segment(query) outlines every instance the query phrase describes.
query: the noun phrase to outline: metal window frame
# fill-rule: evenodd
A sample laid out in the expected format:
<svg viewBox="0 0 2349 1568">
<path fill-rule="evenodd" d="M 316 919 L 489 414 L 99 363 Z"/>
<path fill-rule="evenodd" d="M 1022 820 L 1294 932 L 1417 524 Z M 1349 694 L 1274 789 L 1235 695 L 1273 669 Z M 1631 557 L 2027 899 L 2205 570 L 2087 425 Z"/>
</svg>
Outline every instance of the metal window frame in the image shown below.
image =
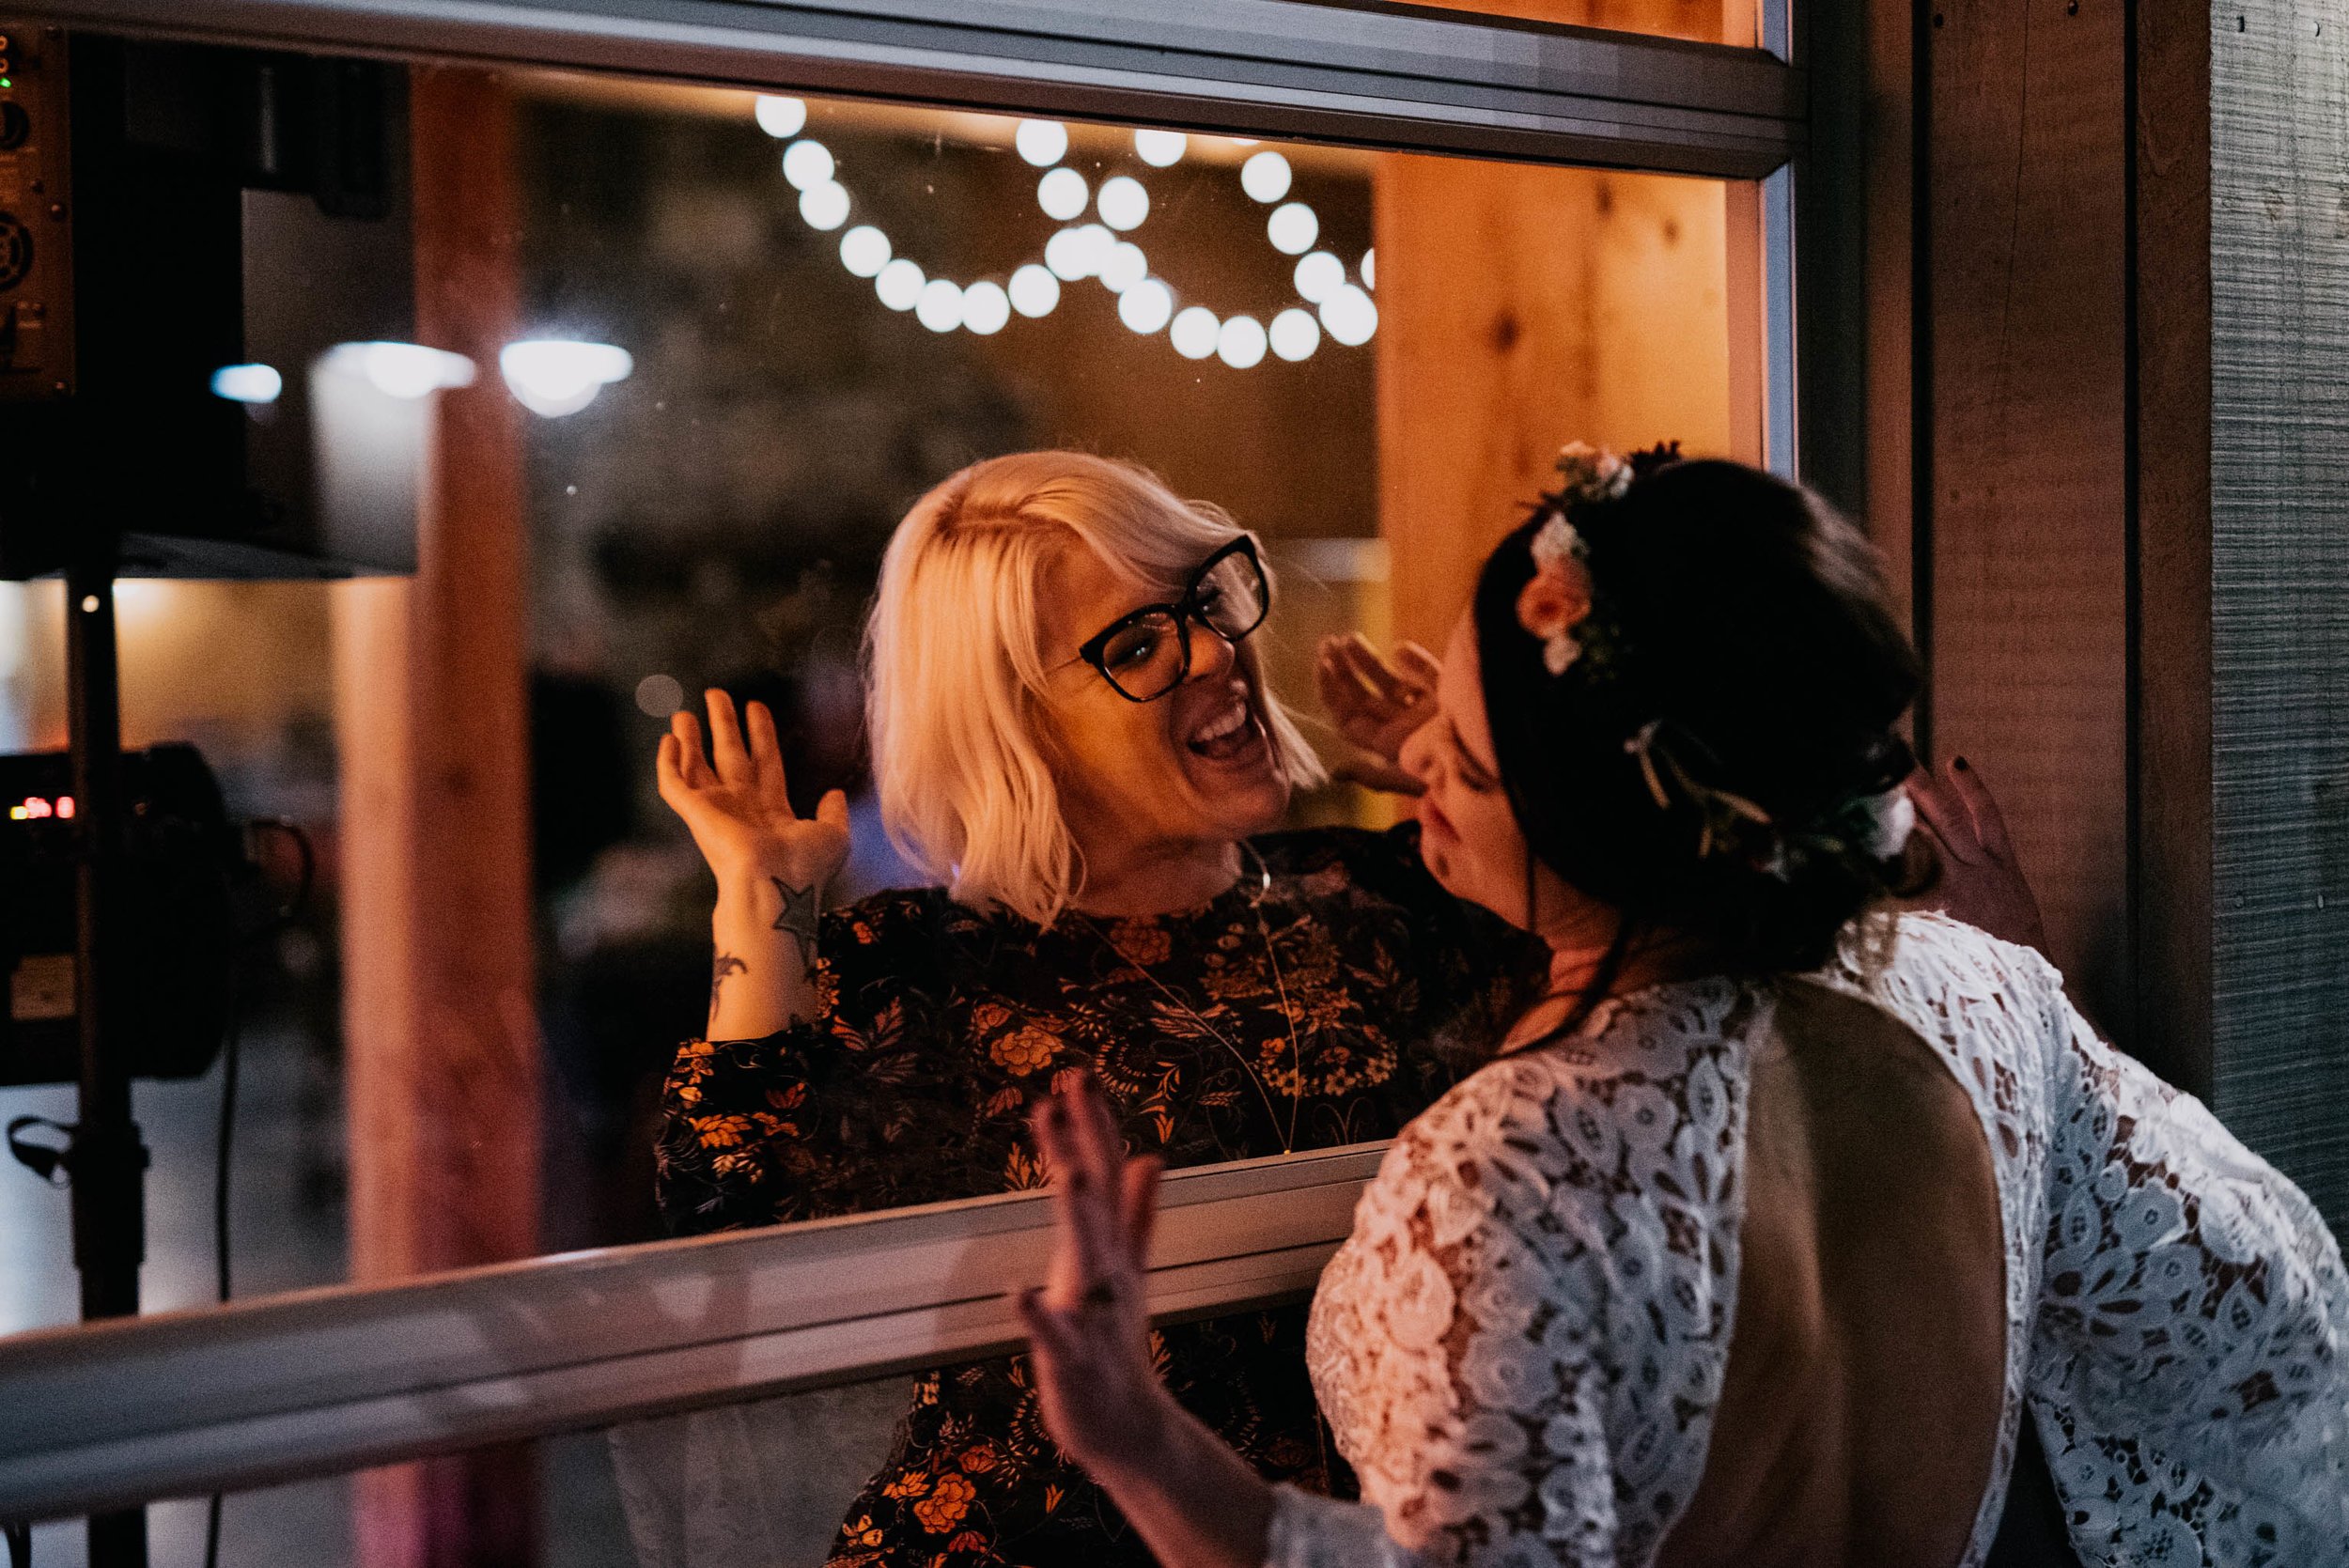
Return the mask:
<svg viewBox="0 0 2349 1568">
<path fill-rule="evenodd" d="M 465 1270 L 389 1286 L 328 1288 L 215 1309 L 43 1331 L 0 1341 L 0 1519 L 41 1519 L 122 1509 L 170 1497 L 232 1490 L 998 1354 L 1024 1343 L 1010 1295 L 1042 1280 L 1052 1236 L 1049 1195 L 1030 1192 Z M 1165 1179 L 1147 1288 L 1153 1316 L 1173 1321 L 1303 1298 L 1349 1229 L 1355 1202 L 1384 1150 L 1376 1144 L 1175 1172 Z"/>
<path fill-rule="evenodd" d="M 1803 140 L 1806 91 L 1800 70 L 1770 51 L 1504 21 L 1361 0 L 1186 0 L 1179 8 L 1150 0 L 44 0 L 36 14 L 69 24 L 265 45 L 585 69 L 1290 137 L 1759 179 L 1795 154 Z"/>
<path fill-rule="evenodd" d="M 35 14 L 67 25 L 278 47 L 626 73 L 1388 147 L 1761 181 L 1765 462 L 1781 474 L 1797 468 L 1795 202 L 1809 106 L 1793 0 L 1762 0 L 1756 49 L 1700 44 L 1346 0 L 45 0 Z M 1017 1194 L 754 1233 L 529 1261 L 385 1286 L 346 1286 L 204 1311 L 0 1339 L 0 1520 L 58 1517 L 315 1475 L 1001 1352 L 1021 1339 L 1006 1294 L 1039 1278 L 1050 1236 L 1047 1199 Z M 1178 1172 L 1168 1177 L 1150 1287 L 1154 1314 L 1190 1317 L 1306 1296 L 1345 1233 L 1377 1145 Z"/>
</svg>

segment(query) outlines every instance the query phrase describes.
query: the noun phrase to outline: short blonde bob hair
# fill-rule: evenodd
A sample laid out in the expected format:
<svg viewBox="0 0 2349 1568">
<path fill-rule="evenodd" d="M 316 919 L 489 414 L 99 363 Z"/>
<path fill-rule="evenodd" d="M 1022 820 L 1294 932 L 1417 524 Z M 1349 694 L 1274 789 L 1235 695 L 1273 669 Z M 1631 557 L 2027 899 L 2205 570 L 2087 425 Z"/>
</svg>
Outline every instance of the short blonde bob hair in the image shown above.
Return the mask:
<svg viewBox="0 0 2349 1568">
<path fill-rule="evenodd" d="M 896 847 L 969 906 L 1003 908 L 1048 926 L 1080 892 L 1083 873 L 1039 735 L 1044 684 L 1040 593 L 1057 552 L 1081 543 L 1143 591 L 1173 598 L 1205 557 L 1244 531 L 1218 507 L 1177 498 L 1157 476 L 1138 466 L 1069 450 L 1004 455 L 966 467 L 927 492 L 898 524 L 883 561 L 865 641 L 867 718 L 881 821 Z M 1326 772 L 1257 668 L 1254 675 L 1277 768 L 1293 786 L 1321 783 Z"/>
</svg>

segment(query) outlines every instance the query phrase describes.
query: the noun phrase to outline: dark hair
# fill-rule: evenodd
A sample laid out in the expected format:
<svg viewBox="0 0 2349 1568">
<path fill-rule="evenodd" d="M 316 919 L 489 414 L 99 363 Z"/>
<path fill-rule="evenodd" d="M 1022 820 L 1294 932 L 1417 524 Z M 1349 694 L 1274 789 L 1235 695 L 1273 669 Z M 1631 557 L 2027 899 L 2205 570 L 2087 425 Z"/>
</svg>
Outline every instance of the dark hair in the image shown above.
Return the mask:
<svg viewBox="0 0 2349 1568">
<path fill-rule="evenodd" d="M 1567 516 L 1583 541 L 1594 598 L 1586 657 L 1560 676 L 1546 669 L 1542 644 L 1518 621 L 1517 599 L 1536 570 L 1530 545 L 1548 516 L 1541 512 L 1503 540 L 1483 567 L 1472 612 L 1500 779 L 1532 855 L 1577 890 L 1621 911 L 1624 924 L 1582 1010 L 1603 997 L 1637 934 L 1663 928 L 1692 936 L 1729 972 L 1802 973 L 1829 960 L 1843 926 L 1903 880 L 1900 864 L 1877 860 L 1851 823 L 1867 800 L 1901 783 L 1914 760 L 1893 727 L 1920 689 L 1919 662 L 1890 610 L 1875 553 L 1857 529 L 1812 493 L 1742 463 L 1689 459 L 1647 469 L 1617 500 L 1574 503 Z M 1771 825 L 1740 824 L 1734 844 L 1704 853 L 1707 810 L 1689 784 L 1758 804 Z M 1629 744 L 1653 723 L 1664 805 Z"/>
</svg>

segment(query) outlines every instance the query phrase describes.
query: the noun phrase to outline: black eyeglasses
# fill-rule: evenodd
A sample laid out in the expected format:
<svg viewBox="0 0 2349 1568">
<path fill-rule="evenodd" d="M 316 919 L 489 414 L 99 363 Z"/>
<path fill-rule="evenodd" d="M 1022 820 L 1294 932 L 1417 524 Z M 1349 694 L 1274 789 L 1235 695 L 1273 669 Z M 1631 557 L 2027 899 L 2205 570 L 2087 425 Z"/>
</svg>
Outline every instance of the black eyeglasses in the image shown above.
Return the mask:
<svg viewBox="0 0 2349 1568">
<path fill-rule="evenodd" d="M 1097 668 L 1121 696 L 1143 704 L 1163 696 L 1186 680 L 1190 671 L 1190 624 L 1199 623 L 1235 645 L 1257 629 L 1269 612 L 1269 589 L 1253 540 L 1244 535 L 1211 554 L 1192 575 L 1178 600 L 1144 606 L 1122 617 L 1081 645 L 1078 657 Z"/>
</svg>

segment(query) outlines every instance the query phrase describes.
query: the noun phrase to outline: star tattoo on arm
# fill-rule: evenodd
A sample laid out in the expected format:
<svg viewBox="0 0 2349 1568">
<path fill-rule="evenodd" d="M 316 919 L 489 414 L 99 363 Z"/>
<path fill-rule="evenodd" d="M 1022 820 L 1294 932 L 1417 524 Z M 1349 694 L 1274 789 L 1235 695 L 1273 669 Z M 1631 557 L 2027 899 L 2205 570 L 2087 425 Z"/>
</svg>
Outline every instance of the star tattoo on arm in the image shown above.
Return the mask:
<svg viewBox="0 0 2349 1568">
<path fill-rule="evenodd" d="M 747 963 L 732 954 L 719 953 L 713 960 L 710 992 L 710 1011 L 713 1018 L 718 1006 L 723 985 L 731 975 L 747 971 Z"/>
<path fill-rule="evenodd" d="M 782 899 L 782 908 L 771 928 L 787 933 L 798 940 L 803 962 L 812 966 L 817 946 L 819 925 L 820 884 L 813 883 L 804 888 L 791 888 L 780 877 L 770 877 Z"/>
</svg>

